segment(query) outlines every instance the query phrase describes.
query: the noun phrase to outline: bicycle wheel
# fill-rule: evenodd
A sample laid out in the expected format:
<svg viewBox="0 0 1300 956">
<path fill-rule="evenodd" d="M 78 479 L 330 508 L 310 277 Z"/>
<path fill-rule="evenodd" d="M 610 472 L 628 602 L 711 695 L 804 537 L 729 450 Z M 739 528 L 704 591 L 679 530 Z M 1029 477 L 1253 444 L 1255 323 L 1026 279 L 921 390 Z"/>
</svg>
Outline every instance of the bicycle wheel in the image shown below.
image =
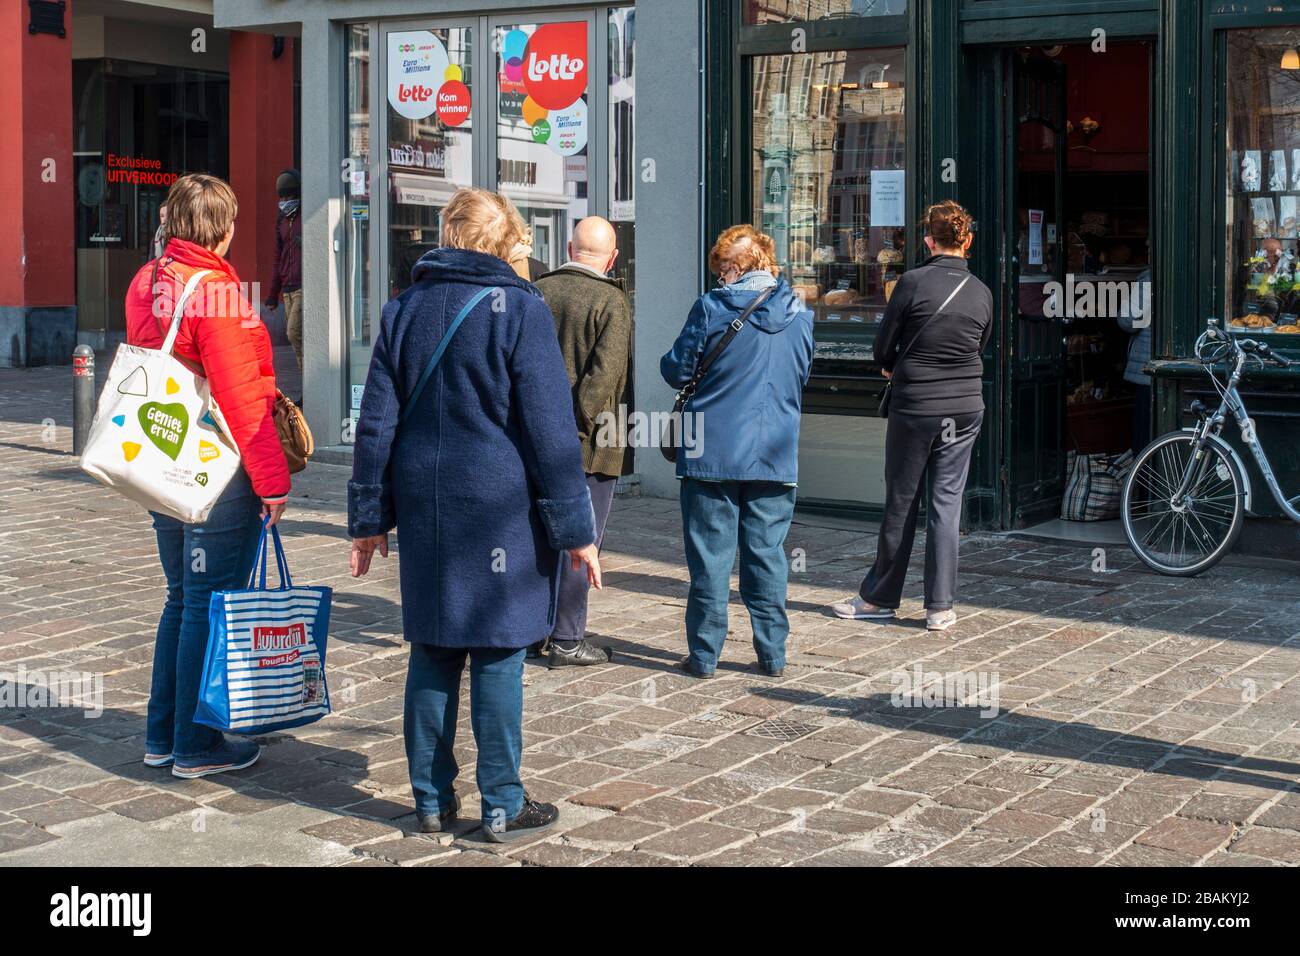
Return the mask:
<svg viewBox="0 0 1300 956">
<path fill-rule="evenodd" d="M 1234 546 L 1244 523 L 1244 480 L 1234 459 L 1215 443 L 1207 443 L 1187 494 L 1180 500 L 1173 500 L 1196 450 L 1196 436 L 1191 433 L 1178 432 L 1159 437 L 1139 453 L 1122 486 L 1121 515 L 1128 543 L 1145 565 L 1162 574 L 1193 577 L 1217 563 Z"/>
</svg>

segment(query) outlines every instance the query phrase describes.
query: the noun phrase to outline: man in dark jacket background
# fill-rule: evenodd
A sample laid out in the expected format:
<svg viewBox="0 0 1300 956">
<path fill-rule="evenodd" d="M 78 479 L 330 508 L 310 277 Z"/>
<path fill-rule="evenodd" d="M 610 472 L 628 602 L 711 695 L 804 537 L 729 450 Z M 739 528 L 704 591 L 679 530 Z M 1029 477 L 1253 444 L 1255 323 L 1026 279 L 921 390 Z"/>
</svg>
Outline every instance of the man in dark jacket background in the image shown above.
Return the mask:
<svg viewBox="0 0 1300 956">
<path fill-rule="evenodd" d="M 569 262 L 538 279 L 536 284 L 555 318 L 558 339 L 572 389 L 573 405 L 596 522 L 596 546 L 600 548 L 618 477 L 633 472 L 633 454 L 624 429 L 616 423 L 628 421 L 631 413 L 633 320 L 631 305 L 618 283 L 607 276 L 618 257 L 616 234 L 610 223 L 601 217 L 589 217 L 578 222 L 568 247 Z M 556 622 L 547 653 L 549 667 L 601 664 L 611 659 L 609 651 L 585 641 L 589 584 L 586 576 L 563 563 Z"/>
<path fill-rule="evenodd" d="M 276 264 L 269 293 L 265 303 L 268 310 L 274 309 L 281 296 L 284 301 L 287 336 L 294 350 L 300 370 L 303 362 L 301 251 L 302 240 L 300 206 L 300 178 L 296 169 L 287 169 L 278 177 L 276 185 L 279 210 L 276 226 Z"/>
</svg>

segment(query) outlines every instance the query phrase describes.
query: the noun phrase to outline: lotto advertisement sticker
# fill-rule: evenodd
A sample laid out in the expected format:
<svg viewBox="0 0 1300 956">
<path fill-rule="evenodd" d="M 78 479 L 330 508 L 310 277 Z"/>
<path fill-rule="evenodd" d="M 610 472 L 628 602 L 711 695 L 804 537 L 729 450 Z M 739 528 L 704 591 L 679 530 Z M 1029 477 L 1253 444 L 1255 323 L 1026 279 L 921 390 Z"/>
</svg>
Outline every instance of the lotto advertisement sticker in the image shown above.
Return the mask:
<svg viewBox="0 0 1300 956">
<path fill-rule="evenodd" d="M 501 36 L 499 88 L 514 97 L 524 94 L 518 113 L 529 128 L 533 143 L 548 145 L 551 150 L 561 156 L 572 156 L 586 149 L 588 137 L 588 107 L 585 98 L 588 76 L 587 23 L 583 22 L 541 24 L 530 34 L 522 29 L 512 29 Z"/>
<path fill-rule="evenodd" d="M 388 34 L 388 99 L 391 106 L 398 114 L 408 119 L 424 119 L 436 113 L 439 120 L 450 128 L 460 126 L 470 118 L 471 96 L 459 66 L 451 63 L 445 45 L 430 31 L 408 31 Z"/>
</svg>

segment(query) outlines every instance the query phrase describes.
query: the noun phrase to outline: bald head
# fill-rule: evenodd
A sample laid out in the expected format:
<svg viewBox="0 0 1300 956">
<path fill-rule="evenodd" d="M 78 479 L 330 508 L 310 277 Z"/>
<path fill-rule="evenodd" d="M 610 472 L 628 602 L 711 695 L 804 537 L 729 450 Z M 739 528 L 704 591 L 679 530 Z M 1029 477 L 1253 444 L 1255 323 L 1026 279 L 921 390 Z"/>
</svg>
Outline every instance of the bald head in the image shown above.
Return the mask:
<svg viewBox="0 0 1300 956">
<path fill-rule="evenodd" d="M 569 245 L 570 259 L 604 272 L 611 268 L 617 252 L 617 238 L 613 226 L 603 218 L 596 215 L 580 220 L 575 227 Z"/>
</svg>

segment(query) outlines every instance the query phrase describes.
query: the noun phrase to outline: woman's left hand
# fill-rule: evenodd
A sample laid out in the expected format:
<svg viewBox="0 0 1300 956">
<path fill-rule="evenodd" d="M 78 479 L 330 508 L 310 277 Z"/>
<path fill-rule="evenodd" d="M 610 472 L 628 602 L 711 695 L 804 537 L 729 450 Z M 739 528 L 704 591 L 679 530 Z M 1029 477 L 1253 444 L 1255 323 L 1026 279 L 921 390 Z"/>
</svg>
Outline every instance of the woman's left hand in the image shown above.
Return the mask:
<svg viewBox="0 0 1300 956">
<path fill-rule="evenodd" d="M 596 544 L 592 544 L 578 549 L 572 549 L 570 553 L 573 571 L 578 571 L 586 564 L 589 583 L 598 590 L 602 590 L 602 580 L 601 569 Z"/>
<path fill-rule="evenodd" d="M 386 533 L 382 535 L 352 539 L 350 562 L 352 577 L 362 577 L 368 572 L 374 552 L 378 550 L 381 556 L 387 558 L 389 551 L 388 536 Z"/>
<path fill-rule="evenodd" d="M 892 372 L 888 370 L 882 369 L 881 372 L 882 376 L 887 380 L 892 379 Z"/>
</svg>

